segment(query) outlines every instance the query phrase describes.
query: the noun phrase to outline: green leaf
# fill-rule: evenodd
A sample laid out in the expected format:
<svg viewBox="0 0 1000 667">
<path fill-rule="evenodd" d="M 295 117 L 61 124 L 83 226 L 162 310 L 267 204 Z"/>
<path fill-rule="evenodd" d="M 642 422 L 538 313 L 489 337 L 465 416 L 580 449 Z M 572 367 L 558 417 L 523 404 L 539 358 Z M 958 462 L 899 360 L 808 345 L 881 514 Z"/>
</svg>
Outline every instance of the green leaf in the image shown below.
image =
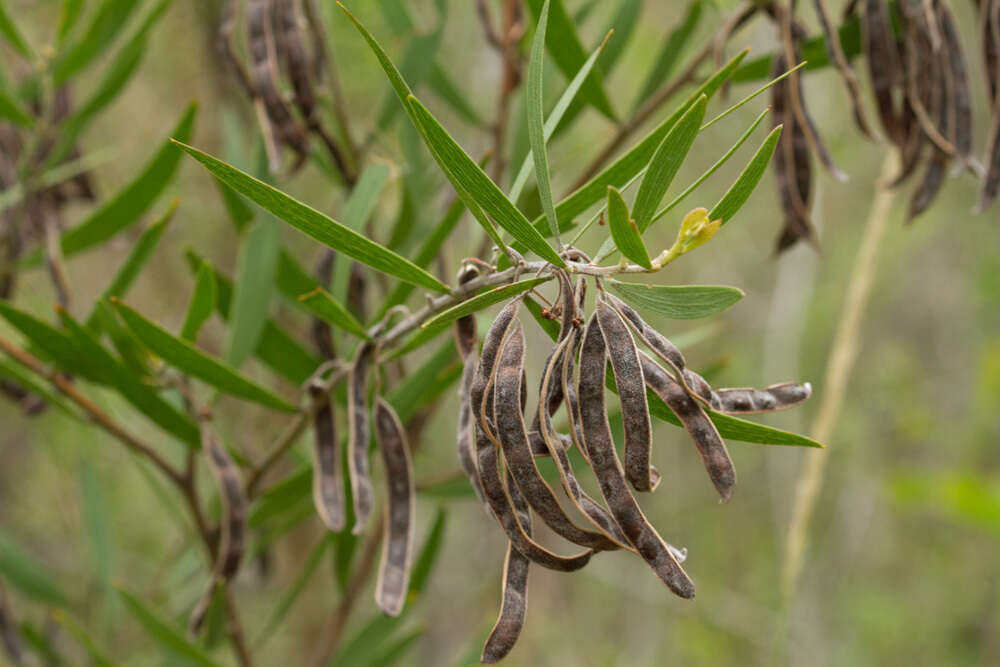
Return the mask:
<svg viewBox="0 0 1000 667">
<path fill-rule="evenodd" d="M 547 335 L 554 340 L 558 339 L 558 334 L 560 330 L 560 326 L 559 322 L 552 318 L 543 316 L 543 306 L 529 295 L 524 298 L 524 304 L 538 324 Z"/>
<path fill-rule="evenodd" d="M 654 214 L 690 149 L 698 133 L 707 108 L 707 97 L 703 95 L 688 110 L 671 129 L 653 156 L 645 174 L 641 181 L 632 210 L 632 214 L 640 232 L 645 232 L 650 225 Z"/>
<path fill-rule="evenodd" d="M 589 207 L 605 198 L 607 186 L 622 187 L 640 171 L 648 163 L 668 132 L 688 110 L 703 95 L 709 98 L 728 80 L 746 54 L 745 50 L 738 54 L 693 92 L 689 98 L 676 110 L 658 125 L 639 143 L 562 201 L 556 207 L 556 214 L 560 222 L 560 230 L 575 217 L 586 211 Z M 534 222 L 537 231 L 547 229 L 547 222 L 544 215 Z"/>
<path fill-rule="evenodd" d="M 527 219 L 486 174 L 464 151 L 421 103 L 417 98 L 410 96 L 410 105 L 417 122 L 430 147 L 460 195 L 466 192 L 473 202 L 489 215 L 514 238 L 544 259 L 559 267 L 565 267 L 565 263 Z"/>
<path fill-rule="evenodd" d="M 234 368 L 239 368 L 256 347 L 268 317 L 270 296 L 273 288 L 280 250 L 281 229 L 277 221 L 270 216 L 262 216 L 248 230 L 241 246 L 234 282 L 233 298 L 224 348 L 226 362 Z"/>
<path fill-rule="evenodd" d="M 4 533 L 0 531 L 0 575 L 15 588 L 28 598 L 43 604 L 54 606 L 65 606 L 69 603 L 66 595 L 57 587 L 51 573 L 43 570 L 38 559 L 29 556 L 21 551 L 15 543 Z"/>
<path fill-rule="evenodd" d="M 487 127 L 487 123 L 482 118 L 478 111 L 474 109 L 466 98 L 464 93 L 460 90 L 440 64 L 435 62 L 430 71 L 427 82 L 430 88 L 440 100 L 444 102 L 461 118 L 473 127 L 482 128 Z"/>
<path fill-rule="evenodd" d="M 321 319 L 365 340 L 371 339 L 361 323 L 341 304 L 319 286 L 316 289 L 300 296 L 299 301 L 314 314 Z"/>
<path fill-rule="evenodd" d="M 124 366 L 99 344 L 90 331 L 76 322 L 64 311 L 60 309 L 59 314 L 62 324 L 66 329 L 74 346 L 95 365 L 101 368 L 102 375 L 106 376 L 108 383 L 115 387 L 122 397 L 153 422 L 189 446 L 195 448 L 200 447 L 200 433 L 198 428 L 188 416 L 163 399 L 130 370 Z"/>
<path fill-rule="evenodd" d="M 12 380 L 37 395 L 69 416 L 82 422 L 86 423 L 78 410 L 60 395 L 50 390 L 48 386 L 37 381 L 36 377 L 27 373 L 19 366 L 9 362 L 4 358 L 0 358 L 0 376 Z"/>
<path fill-rule="evenodd" d="M 430 274 L 398 255 L 278 190 L 219 160 L 190 146 L 177 142 L 179 146 L 219 179 L 244 196 L 287 223 L 316 240 L 371 267 L 409 282 L 441 292 L 447 292 L 448 288 Z"/>
<path fill-rule="evenodd" d="M 79 17 L 84 7 L 84 0 L 63 0 L 61 8 L 61 13 L 57 41 L 58 46 L 62 47 L 70 33 L 76 24 Z"/>
<path fill-rule="evenodd" d="M 297 385 L 305 381 L 322 362 L 312 354 L 304 349 L 297 340 L 288 334 L 272 320 L 267 320 L 254 354 L 266 365 L 280 375 Z M 219 314 L 224 320 L 228 319 L 232 298 L 232 287 L 228 278 L 213 270 L 214 280 L 216 287 L 216 307 Z M 191 269 L 196 272 L 202 264 L 202 260 L 189 250 L 186 254 Z M 291 299 L 296 299 L 301 292 L 295 292 Z"/>
<path fill-rule="evenodd" d="M 151 256 L 173 216 L 178 204 L 177 200 L 174 200 L 163 215 L 148 226 L 134 243 L 128 255 L 108 285 L 102 293 L 101 298 L 106 299 L 113 297 L 123 298 L 140 273 Z M 96 330 L 99 321 L 98 312 L 98 307 L 96 303 L 85 323 L 87 327 Z"/>
<path fill-rule="evenodd" d="M 107 370 L 102 368 L 94 359 L 90 358 L 74 344 L 66 334 L 43 321 L 10 305 L 5 301 L 0 301 L 0 315 L 23 334 L 40 353 L 55 362 L 58 367 L 68 372 L 79 375 L 97 383 L 106 384 L 110 382 Z"/>
<path fill-rule="evenodd" d="M 136 597 L 119 586 L 117 592 L 134 619 L 140 624 L 149 636 L 161 646 L 177 656 L 204 667 L 221 667 L 218 663 L 205 651 L 187 639 L 185 633 L 159 617 L 141 601 Z"/>
<path fill-rule="evenodd" d="M 400 75 L 414 87 L 420 86 L 429 77 L 443 37 L 443 22 L 430 33 L 414 36 L 408 43 L 400 60 Z M 376 126 L 379 131 L 384 131 L 388 126 L 400 109 L 399 105 L 393 101 L 391 93 L 383 103 L 377 118 Z"/>
<path fill-rule="evenodd" d="M 456 377 L 452 371 L 459 366 L 457 362 L 457 351 L 453 342 L 449 340 L 443 344 L 417 369 L 408 374 L 405 380 L 394 389 L 388 400 L 402 422 L 405 423 L 419 411 L 422 407 L 431 403 L 450 385 L 449 381 Z"/>
<path fill-rule="evenodd" d="M 141 3 L 131 0 L 104 0 L 98 8 L 85 34 L 76 44 L 58 57 L 52 71 L 53 80 L 56 85 L 64 83 L 72 76 L 86 68 L 110 46 L 126 23 L 132 13 Z"/>
<path fill-rule="evenodd" d="M 159 356 L 166 362 L 184 372 L 198 378 L 225 393 L 281 411 L 296 412 L 296 408 L 267 390 L 240 375 L 237 371 L 200 351 L 184 340 L 176 337 L 148 320 L 127 305 L 117 299 L 112 302 L 126 324 L 146 347 Z"/>
<path fill-rule="evenodd" d="M 69 257 L 102 243 L 140 219 L 166 187 L 176 171 L 181 154 L 176 147 L 167 141 L 139 175 L 127 186 L 78 225 L 63 234 L 61 244 L 63 255 Z M 196 109 L 196 105 L 190 105 L 170 136 L 185 141 L 191 136 Z"/>
<path fill-rule="evenodd" d="M 528 72 L 526 93 L 527 105 L 527 121 L 529 140 L 535 168 L 536 181 L 543 210 L 549 221 L 552 237 L 558 237 L 557 219 L 555 215 L 546 150 L 546 139 L 544 135 L 544 117 L 543 70 L 545 55 L 545 46 L 550 0 L 545 0 L 532 44 Z"/>
<path fill-rule="evenodd" d="M 278 601 L 265 623 L 263 629 L 254 644 L 255 647 L 260 647 L 270 638 L 279 627 L 312 578 L 323 557 L 333 542 L 333 536 L 325 532 L 319 541 L 310 553 L 295 580 L 291 583 Z"/>
<path fill-rule="evenodd" d="M 255 212 L 245 200 L 237 194 L 234 190 L 218 179 L 213 179 L 221 196 L 225 208 L 237 232 L 241 232 L 250 221 L 254 218 Z"/>
<path fill-rule="evenodd" d="M 252 528 L 259 528 L 271 519 L 287 512 L 304 499 L 308 499 L 312 489 L 312 465 L 303 467 L 269 488 L 262 494 L 252 509 L 248 522 Z"/>
<path fill-rule="evenodd" d="M 84 650 L 93 664 L 99 667 L 114 667 L 118 664 L 110 658 L 105 650 L 98 646 L 96 642 L 80 621 L 64 609 L 54 609 L 50 614 L 51 618 L 65 629 L 77 642 Z"/>
<path fill-rule="evenodd" d="M 7 120 L 17 125 L 27 127 L 31 127 L 34 123 L 34 119 L 25 111 L 21 107 L 15 100 L 7 96 L 5 92 L 0 89 L 0 120 Z"/>
<path fill-rule="evenodd" d="M 702 0 L 694 0 L 689 3 L 683 19 L 670 33 L 666 40 L 662 42 L 662 46 L 657 57 L 633 103 L 633 110 L 638 109 L 667 81 L 680 57 L 688 53 L 687 44 L 694 32 L 701 16 L 703 4 Z"/>
<path fill-rule="evenodd" d="M 418 602 L 440 553 L 447 524 L 447 513 L 443 507 L 439 507 L 430 531 L 422 549 L 416 560 L 412 572 L 407 600 L 408 606 Z"/>
<path fill-rule="evenodd" d="M 651 269 L 652 265 L 648 252 L 641 238 L 639 230 L 635 220 L 630 217 L 627 205 L 619 191 L 614 186 L 609 186 L 607 207 L 608 221 L 611 237 L 624 256 L 647 269 Z"/>
<path fill-rule="evenodd" d="M 367 663 L 368 667 L 390 667 L 398 663 L 421 637 L 426 634 L 426 629 L 418 628 L 410 632 L 400 639 L 391 644 L 388 648 L 382 651 Z"/>
<path fill-rule="evenodd" d="M 551 0 L 549 36 L 545 43 L 549 52 L 559 68 L 567 78 L 571 78 L 583 65 L 587 58 L 585 51 L 568 14 L 562 0 Z M 602 77 L 598 71 L 591 71 L 584 83 L 580 96 L 611 121 L 618 121 L 603 88 Z M 544 0 L 529 0 L 528 4 L 537 21 L 540 19 Z"/>
<path fill-rule="evenodd" d="M 355 232 L 364 233 L 365 224 L 373 212 L 381 196 L 390 173 L 389 167 L 384 163 L 374 162 L 364 168 L 343 209 L 342 224 Z M 337 299 L 346 300 L 352 265 L 350 262 L 343 261 L 334 263 L 332 281 L 330 287 L 332 293 Z"/>
<path fill-rule="evenodd" d="M 745 204 L 763 176 L 773 154 L 781 133 L 782 127 L 780 124 L 771 131 L 744 170 L 718 203 L 709 211 L 709 220 L 721 219 L 723 226 Z"/>
<path fill-rule="evenodd" d="M 194 343 L 202 326 L 216 308 L 216 288 L 214 271 L 209 263 L 205 261 L 198 270 L 195 285 L 182 328 L 181 338 Z"/>
<path fill-rule="evenodd" d="M 20 32 L 10 16 L 5 6 L 5 2 L 0 0 L 0 35 L 2 35 L 13 49 L 29 60 L 34 57 L 33 51 L 23 38 Z"/>
<path fill-rule="evenodd" d="M 605 32 L 613 32 L 613 37 L 599 65 L 600 72 L 607 77 L 618 62 L 625 49 L 628 45 L 638 23 L 643 4 L 642 0 L 622 0 L 613 19 Z"/>
<path fill-rule="evenodd" d="M 80 464 L 80 483 L 81 511 L 85 532 L 92 550 L 94 570 L 97 574 L 102 594 L 111 588 L 111 579 L 114 568 L 114 557 L 108 509 L 103 490 L 92 465 L 87 458 L 82 458 Z"/>
<path fill-rule="evenodd" d="M 611 35 L 607 35 L 601 43 L 592 53 L 568 85 L 547 118 L 544 125 L 544 139 L 546 143 L 550 140 L 573 101 L 576 100 L 580 89 L 608 42 Z M 509 198 L 513 201 L 518 201 L 531 171 L 533 158 L 530 152 L 525 157 L 510 190 Z"/>
<path fill-rule="evenodd" d="M 722 311 L 739 301 L 744 295 L 743 291 L 735 287 L 695 285 L 652 285 L 620 282 L 610 279 L 609 283 L 613 291 L 620 295 L 629 305 L 641 310 L 655 313 L 673 319 L 686 320 L 697 319 L 710 316 Z"/>
</svg>

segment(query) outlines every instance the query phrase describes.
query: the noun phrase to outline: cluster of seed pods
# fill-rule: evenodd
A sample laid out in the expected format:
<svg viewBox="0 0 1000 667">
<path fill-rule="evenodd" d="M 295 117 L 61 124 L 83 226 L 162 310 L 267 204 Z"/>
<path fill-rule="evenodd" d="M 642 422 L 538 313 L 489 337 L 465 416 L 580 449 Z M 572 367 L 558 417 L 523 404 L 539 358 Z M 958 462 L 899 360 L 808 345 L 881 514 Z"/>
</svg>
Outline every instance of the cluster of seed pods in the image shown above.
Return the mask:
<svg viewBox="0 0 1000 667">
<path fill-rule="evenodd" d="M 501 660 L 511 651 L 525 621 L 528 571 L 532 563 L 555 571 L 570 572 L 584 567 L 597 552 L 621 549 L 634 553 L 645 562 L 672 592 L 685 599 L 694 597 L 694 585 L 681 566 L 687 554 L 665 542 L 644 515 L 633 492 L 655 491 L 661 477 L 651 463 L 652 433 L 646 388 L 661 398 L 678 417 L 697 448 L 712 481 L 724 501 L 730 498 L 736 477 L 729 455 L 708 410 L 736 414 L 777 410 L 795 405 L 810 397 L 810 385 L 786 383 L 763 389 L 712 389 L 702 377 L 687 367 L 680 351 L 629 306 L 600 289 L 592 316 L 583 320 L 585 281 L 581 277 L 574 286 L 567 274 L 558 270 L 560 335 L 543 368 L 537 409 L 526 422 L 525 334 L 518 316 L 522 298 L 513 299 L 499 312 L 478 350 L 475 317 L 466 316 L 455 324 L 456 339 L 464 364 L 457 435 L 459 459 L 487 513 L 497 521 L 508 540 L 503 576 L 503 597 L 499 618 L 484 647 L 482 661 L 488 664 Z M 624 464 L 618 457 L 608 420 L 605 392 L 609 361 L 619 401 L 624 429 Z M 542 476 L 534 461 L 537 456 L 551 456 L 559 473 L 563 495 L 588 523 L 582 527 L 567 515 L 556 492 Z M 583 549 L 568 556 L 556 554 L 532 538 L 532 514 L 558 535 Z M 571 447 L 576 447 L 597 480 L 600 500 L 585 493 L 567 455 Z M 559 433 L 553 425 L 553 414 L 564 405 L 569 432 Z"/>
</svg>

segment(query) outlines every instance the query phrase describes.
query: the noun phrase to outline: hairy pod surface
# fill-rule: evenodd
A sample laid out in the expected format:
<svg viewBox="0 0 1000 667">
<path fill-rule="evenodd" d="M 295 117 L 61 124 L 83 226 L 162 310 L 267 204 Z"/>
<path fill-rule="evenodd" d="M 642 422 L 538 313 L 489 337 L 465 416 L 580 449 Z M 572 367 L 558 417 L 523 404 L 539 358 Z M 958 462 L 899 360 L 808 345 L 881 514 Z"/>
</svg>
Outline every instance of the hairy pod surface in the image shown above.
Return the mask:
<svg viewBox="0 0 1000 667">
<path fill-rule="evenodd" d="M 368 405 L 368 374 L 371 369 L 374 353 L 374 346 L 370 343 L 363 343 L 359 347 L 351 366 L 348 377 L 347 394 L 348 422 L 348 451 L 349 473 L 352 491 L 355 522 L 352 532 L 358 535 L 364 530 L 364 526 L 373 509 L 374 501 L 368 454 L 368 449 L 371 433 Z"/>
<path fill-rule="evenodd" d="M 409 586 L 413 547 L 413 534 L 415 519 L 415 491 L 410 453 L 404 429 L 396 413 L 384 399 L 377 397 L 375 404 L 375 422 L 376 440 L 381 452 L 386 475 L 388 502 L 388 508 L 385 516 L 383 544 L 375 595 L 377 605 L 388 615 L 396 616 L 401 612 Z"/>
<path fill-rule="evenodd" d="M 313 482 L 313 499 L 318 514 L 323 522 L 332 531 L 341 532 L 346 526 L 345 493 L 342 475 L 340 450 L 332 402 L 319 383 L 311 383 L 309 389 L 312 399 L 319 404 L 313 418 L 314 435 L 313 459 L 314 463 Z"/>
</svg>

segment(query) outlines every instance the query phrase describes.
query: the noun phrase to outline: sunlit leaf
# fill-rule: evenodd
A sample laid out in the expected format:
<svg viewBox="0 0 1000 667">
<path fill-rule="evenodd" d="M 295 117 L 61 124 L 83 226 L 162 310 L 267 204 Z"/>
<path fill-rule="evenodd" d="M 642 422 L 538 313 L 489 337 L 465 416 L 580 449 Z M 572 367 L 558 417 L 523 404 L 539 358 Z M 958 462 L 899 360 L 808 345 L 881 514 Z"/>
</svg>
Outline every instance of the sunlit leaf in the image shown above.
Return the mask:
<svg viewBox="0 0 1000 667">
<path fill-rule="evenodd" d="M 652 312 L 673 319 L 687 320 L 707 317 L 722 311 L 739 301 L 745 295 L 739 288 L 724 286 L 688 285 L 652 285 L 622 282 L 610 279 L 609 286 L 630 305 L 645 312 Z"/>
<path fill-rule="evenodd" d="M 607 208 L 608 223 L 611 237 L 618 248 L 626 258 L 648 269 L 652 268 L 650 257 L 641 237 L 636 221 L 630 217 L 628 207 L 619 191 L 614 186 L 609 186 Z"/>
</svg>

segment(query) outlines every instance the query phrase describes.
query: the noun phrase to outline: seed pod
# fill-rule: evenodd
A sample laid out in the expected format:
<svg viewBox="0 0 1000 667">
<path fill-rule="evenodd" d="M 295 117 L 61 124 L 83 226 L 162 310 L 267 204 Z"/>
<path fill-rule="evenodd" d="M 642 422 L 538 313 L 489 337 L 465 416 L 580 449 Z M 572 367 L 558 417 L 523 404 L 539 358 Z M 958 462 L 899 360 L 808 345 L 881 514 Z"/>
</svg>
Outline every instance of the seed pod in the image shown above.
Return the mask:
<svg viewBox="0 0 1000 667">
<path fill-rule="evenodd" d="M 560 288 L 559 293 L 560 299 L 561 321 L 560 332 L 557 340 L 562 341 L 574 327 L 576 320 L 576 296 L 569 278 L 565 271 L 557 271 L 556 275 L 559 281 Z M 540 416 L 543 409 L 553 414 L 559 407 L 564 399 L 561 384 L 552 382 L 547 393 L 540 393 L 539 408 L 534 417 L 532 428 L 539 431 Z M 546 361 L 546 366 L 555 352 L 554 347 Z"/>
<path fill-rule="evenodd" d="M 222 515 L 220 521 L 220 534 L 211 581 L 208 589 L 192 613 L 188 630 L 197 635 L 202 625 L 217 585 L 223 585 L 235 576 L 244 552 L 246 531 L 247 502 L 237 467 L 207 424 L 207 415 L 202 415 L 202 449 L 206 456 L 209 468 L 218 486 L 222 503 Z"/>
<path fill-rule="evenodd" d="M 595 314 L 587 325 L 580 358 L 579 398 L 581 411 L 583 439 L 602 494 L 613 516 L 639 554 L 660 578 L 674 593 L 683 598 L 694 598 L 694 585 L 674 557 L 664 541 L 646 519 L 627 486 L 621 464 L 616 454 L 605 409 L 604 388 L 606 361 L 606 346 Z"/>
<path fill-rule="evenodd" d="M 536 467 L 527 436 L 525 425 L 516 401 L 521 392 L 524 351 L 524 339 L 521 324 L 517 323 L 503 344 L 495 375 L 494 411 L 496 419 L 497 437 L 502 448 L 509 473 L 530 506 L 554 532 L 573 543 L 599 550 L 618 548 L 603 534 L 579 528 L 568 518 L 553 492 Z"/>
<path fill-rule="evenodd" d="M 487 386 L 491 383 L 500 347 L 517 314 L 520 304 L 520 299 L 515 299 L 502 309 L 495 319 L 484 339 L 478 368 L 470 390 L 470 401 L 475 422 L 481 426 L 486 427 L 484 416 L 484 402 Z"/>
<path fill-rule="evenodd" d="M 481 657 L 481 664 L 494 664 L 506 657 L 513 648 L 523 627 L 527 608 L 527 589 L 530 560 L 515 548 L 513 542 L 509 542 L 506 552 L 503 571 L 503 589 L 501 607 L 498 618 L 485 643 Z M 530 537 L 532 531 L 530 514 L 526 502 L 518 495 L 515 510 L 525 533 Z"/>
<path fill-rule="evenodd" d="M 321 318 L 313 317 L 311 321 L 311 331 L 313 342 L 320 354 L 326 359 L 335 359 L 337 354 L 332 335 L 332 326 Z M 332 280 L 334 265 L 336 258 L 336 253 L 331 249 L 325 249 L 322 254 L 314 269 L 317 282 L 322 285 L 329 285 Z"/>
<path fill-rule="evenodd" d="M 314 415 L 314 444 L 313 499 L 318 514 L 323 522 L 331 531 L 338 532 L 342 531 L 346 525 L 345 502 L 345 494 L 341 471 L 341 459 L 338 444 L 338 436 L 334 419 L 333 406 L 321 383 L 314 382 L 309 385 L 309 391 L 313 401 L 319 402 L 319 406 Z"/>
<path fill-rule="evenodd" d="M 477 351 L 478 343 L 478 328 L 475 314 L 470 314 L 457 319 L 454 326 L 454 332 L 459 355 L 464 361 L 469 354 Z M 467 264 L 460 271 L 457 279 L 458 285 L 464 285 L 480 276 L 480 270 L 475 265 Z"/>
<path fill-rule="evenodd" d="M 863 45 L 880 122 L 886 135 L 892 143 L 899 146 L 906 140 L 893 97 L 893 91 L 899 87 L 901 82 L 901 68 L 896 50 L 896 43 L 889 23 L 888 4 L 882 0 L 865 0 L 862 22 Z"/>
<path fill-rule="evenodd" d="M 379 397 L 375 401 L 375 421 L 376 439 L 381 452 L 386 473 L 388 493 L 388 509 L 385 519 L 383 546 L 375 596 L 377 605 L 388 615 L 396 616 L 401 612 L 409 586 L 413 546 L 413 531 L 415 504 L 415 494 L 410 454 L 404 429 L 393 409 L 386 401 Z"/>
<path fill-rule="evenodd" d="M 565 448 L 561 445 L 563 436 L 554 430 L 551 420 L 551 412 L 542 410 L 540 424 L 543 441 L 556 464 L 564 490 L 576 507 L 594 526 L 608 537 L 619 548 L 635 552 L 635 549 L 608 511 L 585 493 L 576 478 Z M 560 342 L 545 368 L 542 383 L 543 396 L 550 383 L 557 382 L 561 383 L 561 377 L 567 365 L 566 357 L 572 355 L 579 333 L 575 329 Z"/>
<path fill-rule="evenodd" d="M 950 136 L 958 157 L 969 165 L 972 148 L 972 118 L 971 99 L 967 74 L 962 54 L 962 41 L 958 33 L 953 16 L 946 3 L 940 2 L 937 5 L 937 15 L 942 43 L 942 57 L 946 62 L 943 68 L 950 84 L 948 97 L 951 104 L 952 126 L 953 132 Z"/>
<path fill-rule="evenodd" d="M 353 534 L 360 534 L 373 508 L 373 491 L 369 467 L 368 450 L 370 438 L 370 427 L 368 405 L 368 375 L 374 355 L 374 346 L 370 343 L 364 343 L 359 347 L 349 372 L 347 390 L 348 424 L 349 431 L 348 446 L 349 475 L 352 490 L 355 519 Z"/>
<path fill-rule="evenodd" d="M 289 77 L 294 95 L 294 101 L 300 113 L 307 124 L 312 122 L 316 101 L 310 60 L 305 47 L 305 40 L 300 28 L 302 16 L 301 0 L 273 0 L 272 14 L 275 31 L 275 41 L 277 54 Z"/>
<path fill-rule="evenodd" d="M 454 326 L 454 331 L 458 350 L 464 365 L 459 392 L 460 403 L 458 415 L 457 446 L 459 461 L 480 501 L 485 502 L 478 471 L 476 467 L 475 438 L 471 394 L 479 363 L 478 356 L 478 329 L 475 315 L 469 315 L 458 319 Z M 470 265 L 463 268 L 458 277 L 458 284 L 464 284 L 479 275 L 479 269 Z"/>
<path fill-rule="evenodd" d="M 727 502 L 731 496 L 736 480 L 736 473 L 730 457 L 723 441 L 716 428 L 702 407 L 695 401 L 657 364 L 647 356 L 642 355 L 644 376 L 648 385 L 667 405 L 676 415 L 693 441 L 707 471 L 723 502 Z"/>
<path fill-rule="evenodd" d="M 780 82 L 772 87 L 772 114 L 774 125 L 784 125 L 774 156 L 773 162 L 782 210 L 784 214 L 784 225 L 777 243 L 777 251 L 781 252 L 802 240 L 813 242 L 815 238 L 810 218 L 812 179 L 812 168 L 808 143 L 800 123 L 791 109 L 790 90 L 785 82 Z M 773 72 L 783 71 L 785 67 L 784 57 L 778 57 Z"/>
<path fill-rule="evenodd" d="M 783 410 L 800 404 L 809 398 L 811 394 L 811 383 L 800 384 L 787 382 L 769 386 L 764 389 L 748 388 L 727 388 L 715 390 L 712 397 L 712 406 L 716 411 L 728 414 L 746 414 L 768 412 Z"/>
<path fill-rule="evenodd" d="M 637 491 L 647 492 L 652 490 L 650 467 L 652 437 L 649 411 L 641 365 L 639 359 L 639 352 L 627 326 L 619 315 L 603 299 L 597 302 L 597 319 L 606 344 L 619 395 L 625 440 L 624 450 L 626 478 Z"/>
</svg>

